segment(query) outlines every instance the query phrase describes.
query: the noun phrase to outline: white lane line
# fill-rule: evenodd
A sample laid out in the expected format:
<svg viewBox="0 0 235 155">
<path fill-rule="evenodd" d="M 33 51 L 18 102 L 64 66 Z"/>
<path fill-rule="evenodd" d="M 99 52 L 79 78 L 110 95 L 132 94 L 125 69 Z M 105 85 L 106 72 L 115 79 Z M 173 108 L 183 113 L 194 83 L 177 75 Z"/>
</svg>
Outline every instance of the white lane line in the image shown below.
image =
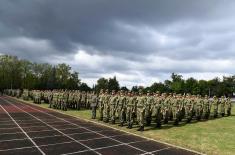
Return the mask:
<svg viewBox="0 0 235 155">
<path fill-rule="evenodd" d="M 16 134 L 21 133 L 22 135 L 22 132 L 14 132 L 10 133 L 1 133 L 0 136 L 7 135 Z"/>
<path fill-rule="evenodd" d="M 44 136 L 32 137 L 32 139 L 38 139 L 49 138 L 63 136 L 62 134 L 57 134 L 59 135 Z M 87 132 L 78 133 L 66 134 L 70 136 L 77 135 L 81 135 L 89 133 L 94 133 L 89 131 Z M 0 142 L 10 141 L 14 141 L 28 139 L 26 138 L 23 138 L 19 139 L 12 139 L 0 140 Z M 15 132 L 17 133 L 12 133 L 10 134 L 15 134 L 19 133 L 24 134 L 21 132 Z M 112 131 L 110 130 L 103 130 L 106 131 Z M 120 135 L 116 135 L 116 136 L 120 136 L 123 134 Z M 43 131 L 39 131 L 37 132 L 41 132 Z M 84 140 L 80 140 L 78 141 L 82 141 Z M 127 134 L 126 133 L 124 134 L 123 135 Z M 50 129 L 49 131 L 51 131 Z"/>
<path fill-rule="evenodd" d="M 35 128 L 48 127 L 46 126 L 29 126 L 25 127 L 20 127 L 24 129 L 29 128 Z M 6 130 L 7 129 L 18 129 L 18 127 L 10 127 L 12 128 L 8 127 L 10 128 L 0 128 L 0 131 L 2 129 Z"/>
<path fill-rule="evenodd" d="M 23 105 L 24 105 L 28 107 L 30 107 L 30 108 L 45 114 L 56 118 L 64 121 L 65 122 L 69 123 L 73 125 L 78 126 L 81 128 L 83 128 L 87 130 L 95 133 L 105 137 L 114 141 L 119 142 L 117 143 L 122 143 L 122 142 L 113 138 L 107 136 L 96 131 L 89 129 L 85 127 L 80 126 L 72 122 L 68 121 L 64 119 L 53 115 L 48 113 L 32 107 L 33 106 L 31 106 L 24 104 L 23 104 L 19 102 L 16 102 Z M 143 152 L 145 153 L 148 152 L 144 150 L 137 147 L 133 146 L 130 145 L 125 143 L 125 145 L 126 145 L 133 148 Z"/>
<path fill-rule="evenodd" d="M 23 140 L 27 140 L 29 138 L 23 138 L 19 139 L 13 139 L 5 140 L 1 140 L 0 143 L 4 142 L 17 141 Z"/>
<path fill-rule="evenodd" d="M 147 155 L 151 153 L 151 154 L 154 153 L 159 152 L 165 150 L 167 150 L 173 147 L 166 147 L 161 149 L 153 151 L 151 151 L 146 153 L 140 154 L 143 155 Z"/>
<path fill-rule="evenodd" d="M 20 129 L 26 136 L 33 144 L 43 155 L 45 155 L 45 154 L 37 145 L 29 136 L 19 125 L 11 116 L 5 109 L 6 108 L 2 107 L 2 105 L 0 105 L 1 107 L 11 119 Z"/>
<path fill-rule="evenodd" d="M 104 149 L 111 148 L 119 146 L 125 145 L 129 146 L 128 145 L 140 142 L 144 142 L 149 140 L 142 140 L 140 141 L 131 142 L 127 143 L 123 143 L 114 145 L 102 147 L 96 148 L 93 150 L 99 150 Z M 80 153 L 87 152 L 90 150 L 82 150 L 84 151 L 70 152 L 72 153 L 61 154 L 64 155 L 68 155 Z"/>
<path fill-rule="evenodd" d="M 35 146 L 31 146 L 29 147 L 24 147 L 16 148 L 8 149 L 0 150 L 0 152 L 4 152 L 16 150 L 28 149 L 35 148 Z"/>
<path fill-rule="evenodd" d="M 98 138 L 93 138 L 82 140 L 78 140 L 81 142 L 94 140 L 103 139 L 108 139 L 105 137 L 96 137 Z M 109 136 L 107 137 L 111 138 L 120 136 L 125 135 L 127 134 L 120 134 L 122 135 Z"/>
<path fill-rule="evenodd" d="M 4 100 L 13 106 L 25 113 L 26 113 L 34 118 L 50 127 L 55 130 L 59 132 L 70 139 L 76 142 L 92 151 L 96 153 L 97 154 L 102 155 L 100 153 L 92 150 L 93 149 L 88 146 L 80 142 L 66 134 L 52 126 L 43 121 L 35 116 L 29 113 L 13 104 L 9 101 L 4 99 L 2 100 Z"/>
<path fill-rule="evenodd" d="M 57 145 L 64 144 L 72 143 L 75 141 L 69 141 L 67 142 L 63 142 L 51 144 L 43 145 L 39 145 L 39 147 L 44 147 Z M 9 151 L 15 150 L 26 149 L 31 148 L 35 148 L 35 146 L 32 146 L 28 147 L 24 147 L 16 148 L 8 149 L 0 150 L 0 152 Z"/>
</svg>

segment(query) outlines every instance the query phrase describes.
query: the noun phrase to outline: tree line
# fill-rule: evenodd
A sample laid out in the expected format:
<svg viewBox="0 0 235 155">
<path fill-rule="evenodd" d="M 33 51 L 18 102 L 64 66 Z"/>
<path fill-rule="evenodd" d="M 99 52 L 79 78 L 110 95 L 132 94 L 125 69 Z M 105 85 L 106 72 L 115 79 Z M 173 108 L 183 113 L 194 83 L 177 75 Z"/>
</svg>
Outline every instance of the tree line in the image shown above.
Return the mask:
<svg viewBox="0 0 235 155">
<path fill-rule="evenodd" d="M 5 55 L 0 55 L 0 89 L 38 89 L 42 90 L 47 89 L 78 89 L 84 91 L 89 91 L 93 90 L 98 92 L 102 89 L 113 90 L 117 91 L 120 90 L 124 90 L 128 91 L 129 90 L 126 86 L 121 87 L 118 81 L 115 76 L 112 78 L 103 78 L 98 79 L 96 84 L 92 88 L 90 87 L 79 79 L 79 72 L 73 71 L 69 65 L 63 63 L 55 65 L 53 65 L 46 63 L 34 63 L 27 60 L 22 60 L 15 56 Z M 137 92 L 141 89 L 145 92 L 149 91 L 154 92 L 158 91 L 161 92 L 173 93 L 173 92 L 182 94 L 186 93 L 206 95 L 215 96 L 213 95 L 220 96 L 224 95 L 228 96 L 232 96 L 235 91 L 235 75 L 233 76 L 223 77 L 221 80 L 217 77 L 213 79 L 209 80 L 197 80 L 192 77 L 187 79 L 183 79 L 183 76 L 178 74 L 172 73 L 171 77 L 172 78 L 163 82 L 154 82 L 150 87 L 134 86 L 131 89 L 131 91 Z"/>
</svg>

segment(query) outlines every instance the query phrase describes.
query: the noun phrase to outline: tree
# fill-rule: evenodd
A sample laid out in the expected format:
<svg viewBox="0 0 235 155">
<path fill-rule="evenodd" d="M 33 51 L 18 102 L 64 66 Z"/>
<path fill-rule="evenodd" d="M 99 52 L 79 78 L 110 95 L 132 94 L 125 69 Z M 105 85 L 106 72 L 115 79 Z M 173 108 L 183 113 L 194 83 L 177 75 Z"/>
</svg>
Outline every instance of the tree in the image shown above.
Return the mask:
<svg viewBox="0 0 235 155">
<path fill-rule="evenodd" d="M 108 83 L 108 90 L 111 91 L 113 90 L 118 91 L 120 88 L 118 80 L 117 82 L 115 75 L 114 78 L 109 78 Z"/>
<path fill-rule="evenodd" d="M 127 91 L 129 91 L 129 89 L 125 86 L 124 86 L 120 88 L 120 90 Z"/>
<path fill-rule="evenodd" d="M 79 90 L 82 91 L 91 91 L 91 88 L 85 83 L 81 83 L 80 87 L 79 85 Z"/>
<path fill-rule="evenodd" d="M 176 93 L 184 93 L 184 80 L 182 79 L 182 75 L 178 75 L 174 73 L 172 73 L 171 78 L 172 78 L 172 82 L 170 86 L 171 90 Z"/>
<path fill-rule="evenodd" d="M 104 78 L 101 78 L 97 80 L 97 83 L 95 89 L 96 92 L 100 92 L 101 89 L 105 90 L 108 89 L 108 80 Z"/>
</svg>

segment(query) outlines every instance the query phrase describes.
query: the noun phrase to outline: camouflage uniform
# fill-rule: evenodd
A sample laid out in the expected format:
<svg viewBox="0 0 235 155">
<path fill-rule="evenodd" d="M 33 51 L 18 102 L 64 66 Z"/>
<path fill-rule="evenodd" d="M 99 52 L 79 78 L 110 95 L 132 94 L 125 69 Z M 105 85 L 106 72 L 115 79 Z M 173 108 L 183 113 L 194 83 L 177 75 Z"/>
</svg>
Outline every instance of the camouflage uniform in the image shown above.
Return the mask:
<svg viewBox="0 0 235 155">
<path fill-rule="evenodd" d="M 213 98 L 212 104 L 213 108 L 214 112 L 213 110 L 214 118 L 217 118 L 218 114 L 218 109 L 219 101 L 217 97 L 215 95 Z"/>
<path fill-rule="evenodd" d="M 157 92 L 154 98 L 154 106 L 152 107 L 153 117 L 157 118 L 156 119 L 156 127 L 161 127 L 162 113 L 162 107 L 163 99 L 159 94 L 158 92 Z"/>
<path fill-rule="evenodd" d="M 152 109 L 154 105 L 154 100 L 152 96 L 151 97 L 150 92 L 147 93 L 146 101 L 144 102 L 146 102 L 145 105 L 145 114 L 146 126 L 150 126 L 151 124 L 151 122 L 152 118 L 151 120 L 152 116 L 151 118 L 152 114 Z"/>
<path fill-rule="evenodd" d="M 113 90 L 112 95 L 110 98 L 110 111 L 111 123 L 114 124 L 115 124 L 116 117 L 116 113 L 118 104 L 118 94 L 117 96 Z"/>
<path fill-rule="evenodd" d="M 144 125 L 145 111 L 145 107 L 146 97 L 142 95 L 142 92 L 140 92 L 138 97 L 137 98 L 137 121 L 140 127 L 138 130 L 139 131 L 144 131 Z"/>
<path fill-rule="evenodd" d="M 196 116 L 197 120 L 201 120 L 203 113 L 203 101 L 200 95 L 199 94 L 196 100 L 197 104 L 196 102 Z"/>
<path fill-rule="evenodd" d="M 96 117 L 96 108 L 98 104 L 98 96 L 93 92 L 91 95 L 91 99 L 90 104 L 92 111 L 92 119 L 95 119 Z"/>
<path fill-rule="evenodd" d="M 230 116 L 231 115 L 232 103 L 230 98 L 227 98 L 226 105 L 227 116 Z"/>
<path fill-rule="evenodd" d="M 131 129 L 134 121 L 135 110 L 136 104 L 136 99 L 130 91 L 128 94 L 128 96 L 126 101 L 127 105 L 127 108 L 126 115 L 128 127 L 126 127 Z"/>
<path fill-rule="evenodd" d="M 103 114 L 104 108 L 105 96 L 103 92 L 103 91 L 102 89 L 99 97 L 99 102 L 98 106 L 99 114 L 100 118 L 98 119 L 103 120 Z"/>
<path fill-rule="evenodd" d="M 109 122 L 110 118 L 110 97 L 112 97 L 108 94 L 108 90 L 107 90 L 104 96 L 104 118 L 106 119 L 102 120 L 107 123 Z"/>
<path fill-rule="evenodd" d="M 125 120 L 126 106 L 126 98 L 121 90 L 121 94 L 119 98 L 118 99 L 118 104 L 117 108 L 119 120 L 120 122 L 120 126 L 123 126 Z"/>
<path fill-rule="evenodd" d="M 222 117 L 225 115 L 225 108 L 226 100 L 225 96 L 222 96 L 222 97 L 220 101 L 220 113 Z"/>
</svg>

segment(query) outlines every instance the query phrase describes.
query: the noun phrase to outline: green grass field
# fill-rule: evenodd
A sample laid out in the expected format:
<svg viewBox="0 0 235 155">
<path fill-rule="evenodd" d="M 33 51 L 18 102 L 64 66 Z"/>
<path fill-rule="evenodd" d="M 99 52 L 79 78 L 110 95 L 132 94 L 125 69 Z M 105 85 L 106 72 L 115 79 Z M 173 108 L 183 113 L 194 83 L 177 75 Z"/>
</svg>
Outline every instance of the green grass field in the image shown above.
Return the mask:
<svg viewBox="0 0 235 155">
<path fill-rule="evenodd" d="M 154 139 L 183 147 L 187 148 L 207 154 L 212 155 L 230 155 L 235 154 L 235 107 L 232 110 L 232 116 L 228 117 L 221 118 L 198 122 L 196 121 L 189 124 L 182 123 L 177 127 L 172 125 L 172 122 L 168 125 L 164 125 L 161 129 L 157 129 L 152 126 L 145 128 L 145 132 L 140 132 L 136 131 L 137 127 L 135 127 L 132 129 L 128 129 L 125 127 L 120 127 L 117 125 L 112 125 L 96 120 L 92 120 L 94 121 L 114 127 L 121 130 L 126 131 L 142 136 Z M 59 111 L 66 114 L 72 115 L 79 118 L 90 119 L 91 115 L 91 110 L 82 110 L 78 111 L 74 110 L 69 110 L 67 111 Z M 48 108 L 48 104 L 37 105 L 41 107 Z M 29 103 L 32 104 L 31 100 Z"/>
</svg>

